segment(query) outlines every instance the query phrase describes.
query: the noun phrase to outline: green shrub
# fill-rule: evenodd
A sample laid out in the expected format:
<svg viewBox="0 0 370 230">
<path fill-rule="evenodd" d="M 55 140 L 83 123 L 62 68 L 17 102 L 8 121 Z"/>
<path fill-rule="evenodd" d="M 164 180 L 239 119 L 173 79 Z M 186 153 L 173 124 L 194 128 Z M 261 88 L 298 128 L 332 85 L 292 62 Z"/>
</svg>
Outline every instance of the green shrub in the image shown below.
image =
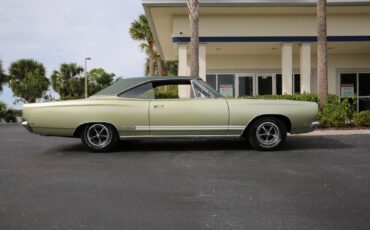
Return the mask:
<svg viewBox="0 0 370 230">
<path fill-rule="evenodd" d="M 5 113 L 7 108 L 5 104 L 1 102 L 0 103 L 0 120 L 3 119 L 4 119 Z"/>
<path fill-rule="evenodd" d="M 7 110 L 3 119 L 7 122 L 15 122 L 17 121 L 16 118 L 15 110 L 14 110 L 11 109 Z"/>
<path fill-rule="evenodd" d="M 158 99 L 174 99 L 179 98 L 178 93 L 176 92 L 155 92 L 155 98 Z"/>
<path fill-rule="evenodd" d="M 178 87 L 175 85 L 168 85 L 160 87 L 154 89 L 154 94 L 156 99 L 177 99 L 179 98 L 178 91 Z"/>
<path fill-rule="evenodd" d="M 370 127 L 370 110 L 366 110 L 368 111 L 364 111 L 357 113 L 354 114 L 353 119 L 354 125 L 357 127 Z"/>
<path fill-rule="evenodd" d="M 4 103 L 0 102 L 0 120 L 2 119 L 7 122 L 16 122 L 16 118 L 21 112 L 18 110 L 8 109 L 6 105 Z"/>
<path fill-rule="evenodd" d="M 314 102 L 318 103 L 319 101 L 318 96 L 315 94 L 304 93 L 302 94 L 298 94 L 286 95 L 288 94 L 280 95 L 265 95 L 249 96 L 245 96 L 239 98 L 252 99 L 262 99 L 281 100 L 287 100 L 306 101 Z"/>
<path fill-rule="evenodd" d="M 329 94 L 327 103 L 325 105 L 322 110 L 318 115 L 319 121 L 321 126 L 324 127 L 333 126 L 337 127 L 341 127 L 346 126 L 351 124 L 351 120 L 354 112 L 354 105 L 350 103 L 348 99 L 344 99 L 343 101 L 340 101 L 338 96 L 336 95 L 330 95 Z"/>
</svg>

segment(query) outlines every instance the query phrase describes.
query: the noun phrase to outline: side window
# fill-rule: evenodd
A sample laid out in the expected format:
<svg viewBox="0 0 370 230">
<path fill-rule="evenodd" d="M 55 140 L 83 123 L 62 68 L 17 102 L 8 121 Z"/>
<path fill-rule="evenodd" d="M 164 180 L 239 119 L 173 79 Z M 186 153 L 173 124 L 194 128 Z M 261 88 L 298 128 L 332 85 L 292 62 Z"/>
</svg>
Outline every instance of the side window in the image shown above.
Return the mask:
<svg viewBox="0 0 370 230">
<path fill-rule="evenodd" d="M 152 83 L 147 83 L 133 88 L 119 95 L 120 97 L 129 98 L 148 99 L 153 99 L 154 97 L 154 92 Z"/>
<path fill-rule="evenodd" d="M 179 98 L 178 91 L 178 85 L 159 85 L 154 88 L 154 93 L 155 99 L 177 99 Z"/>
<path fill-rule="evenodd" d="M 157 81 L 153 82 L 154 93 L 155 99 L 181 99 L 192 98 L 194 97 L 190 80 L 173 80 L 171 81 Z"/>
<path fill-rule="evenodd" d="M 193 82 L 194 92 L 196 98 L 217 98 L 217 96 L 213 94 L 210 90 L 210 89 L 207 88 L 202 81 L 197 81 L 199 82 Z"/>
<path fill-rule="evenodd" d="M 212 94 L 211 96 L 210 93 L 204 89 L 196 83 L 193 84 L 194 88 L 194 93 L 196 98 L 212 98 Z"/>
</svg>

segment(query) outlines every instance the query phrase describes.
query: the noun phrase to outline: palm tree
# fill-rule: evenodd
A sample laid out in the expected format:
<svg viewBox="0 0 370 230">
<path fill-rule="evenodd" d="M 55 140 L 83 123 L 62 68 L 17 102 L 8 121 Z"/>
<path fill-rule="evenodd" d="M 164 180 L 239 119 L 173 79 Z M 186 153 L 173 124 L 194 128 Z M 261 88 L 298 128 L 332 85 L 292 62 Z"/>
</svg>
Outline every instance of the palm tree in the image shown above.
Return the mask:
<svg viewBox="0 0 370 230">
<path fill-rule="evenodd" d="M 318 94 L 320 101 L 320 107 L 322 108 L 327 101 L 328 91 L 327 68 L 327 34 L 326 11 L 326 0 L 317 0 L 317 30 L 318 34 L 317 43 L 317 52 L 318 58 L 317 56 L 318 65 L 317 63 L 318 69 Z"/>
<path fill-rule="evenodd" d="M 153 62 L 153 74 L 149 75 L 152 76 L 156 75 L 161 76 L 166 76 L 165 71 L 161 57 L 156 50 L 157 50 L 155 46 L 154 45 L 153 51 L 154 49 L 154 56 L 155 58 Z M 147 55 L 149 55 L 150 51 L 149 47 L 147 43 L 142 43 L 141 42 L 140 47 Z M 145 63 L 145 71 L 146 75 L 148 73 L 147 69 L 151 70 L 150 69 L 150 60 L 149 58 L 149 62 Z"/>
<path fill-rule="evenodd" d="M 129 31 L 130 34 L 132 39 L 141 41 L 145 41 L 148 48 L 149 58 L 149 76 L 153 76 L 154 74 L 154 61 L 155 57 L 154 50 L 154 38 L 152 33 L 147 19 L 145 15 L 140 15 L 138 19 L 132 22 Z"/>
<path fill-rule="evenodd" d="M 84 95 L 84 78 L 79 77 L 84 70 L 81 66 L 79 66 L 75 63 L 71 63 L 69 64 L 61 64 L 60 69 L 58 70 L 54 70 L 51 76 L 52 87 L 55 91 L 59 93 L 62 99 L 78 98 L 82 98 Z"/>
<path fill-rule="evenodd" d="M 166 75 L 164 73 L 161 56 L 157 53 L 157 55 L 155 55 L 156 58 L 156 62 L 157 66 L 158 76 L 162 76 Z"/>
<path fill-rule="evenodd" d="M 188 0 L 187 3 L 191 32 L 191 53 L 190 51 L 191 56 L 190 60 L 191 74 L 193 76 L 199 76 L 199 4 L 198 0 Z"/>
<path fill-rule="evenodd" d="M 9 68 L 9 85 L 12 90 L 14 95 L 21 98 L 25 101 L 29 103 L 33 103 L 45 93 L 48 88 L 50 84 L 49 79 L 46 77 L 44 65 L 32 59 L 21 59 L 12 63 Z"/>
</svg>

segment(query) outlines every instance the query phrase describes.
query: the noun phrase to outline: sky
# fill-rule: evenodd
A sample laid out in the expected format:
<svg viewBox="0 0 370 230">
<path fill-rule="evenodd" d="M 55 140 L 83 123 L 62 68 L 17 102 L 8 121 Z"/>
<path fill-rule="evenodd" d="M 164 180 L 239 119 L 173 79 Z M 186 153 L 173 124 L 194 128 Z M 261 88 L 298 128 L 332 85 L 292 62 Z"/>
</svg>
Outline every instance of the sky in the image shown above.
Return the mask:
<svg viewBox="0 0 370 230">
<path fill-rule="evenodd" d="M 145 56 L 139 47 L 139 42 L 131 39 L 128 32 L 131 22 L 144 12 L 140 0 L 18 0 L 1 0 L 0 15 L 0 56 L 5 72 L 8 70 L 10 63 L 22 58 L 31 58 L 43 63 L 47 71 L 47 75 L 49 78 L 53 70 L 58 69 L 61 63 L 77 63 L 83 66 L 85 57 L 91 57 L 92 61 L 88 61 L 88 69 L 99 67 L 103 68 L 108 72 L 114 72 L 116 76 L 131 77 L 144 76 L 144 68 Z M 10 107 L 17 107 L 21 105 L 14 105 L 11 90 L 7 86 L 0 96 L 0 101 L 7 103 Z"/>
</svg>

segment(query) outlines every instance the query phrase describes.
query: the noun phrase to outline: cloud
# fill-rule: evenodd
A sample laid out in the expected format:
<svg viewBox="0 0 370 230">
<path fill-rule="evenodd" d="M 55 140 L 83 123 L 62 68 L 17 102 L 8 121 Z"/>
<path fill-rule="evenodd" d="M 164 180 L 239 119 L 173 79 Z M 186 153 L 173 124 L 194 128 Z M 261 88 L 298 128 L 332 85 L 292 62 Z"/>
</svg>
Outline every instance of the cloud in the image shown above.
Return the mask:
<svg viewBox="0 0 370 230">
<path fill-rule="evenodd" d="M 76 62 L 83 66 L 85 57 L 93 57 L 87 68 L 101 67 L 120 76 L 130 77 L 135 76 L 142 76 L 144 72 L 143 68 L 145 60 L 145 56 L 138 47 L 139 43 L 131 39 L 128 32 L 131 22 L 144 12 L 140 1 L 116 0 L 109 1 L 95 0 L 66 0 L 62 1 L 52 0 L 1 0 L 0 17 L 0 59 L 6 69 L 10 63 L 21 58 L 32 58 L 44 63 L 48 75 L 62 63 L 69 62 Z M 0 94 L 0 100 L 2 100 L 4 94 Z"/>
</svg>

